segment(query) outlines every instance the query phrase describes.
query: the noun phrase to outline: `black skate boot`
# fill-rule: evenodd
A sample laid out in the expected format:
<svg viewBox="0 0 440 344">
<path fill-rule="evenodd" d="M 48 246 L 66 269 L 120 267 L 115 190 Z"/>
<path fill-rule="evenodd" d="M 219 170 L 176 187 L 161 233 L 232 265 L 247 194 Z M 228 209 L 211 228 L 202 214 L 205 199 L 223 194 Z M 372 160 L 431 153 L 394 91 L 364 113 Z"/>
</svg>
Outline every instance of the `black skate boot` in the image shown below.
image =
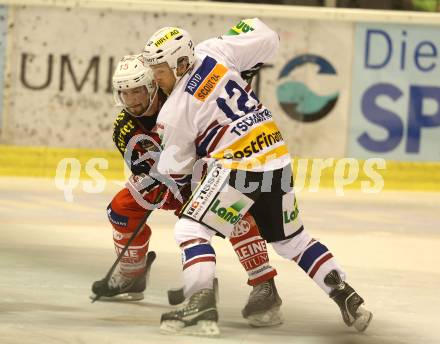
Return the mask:
<svg viewBox="0 0 440 344">
<path fill-rule="evenodd" d="M 92 292 L 95 294 L 90 297 L 93 299 L 99 294 L 100 296 L 99 300 L 106 301 L 136 301 L 141 300 L 145 297 L 143 293 L 146 288 L 146 274 L 144 273 L 133 278 L 125 276 L 119 271 L 113 275 L 108 282 L 104 279 L 94 282 L 92 286 Z"/>
<path fill-rule="evenodd" d="M 193 294 L 182 306 L 181 306 L 175 310 L 161 315 L 161 324 L 160 328 L 161 332 L 168 334 L 180 334 L 206 336 L 216 336 L 220 333 L 217 324 L 218 318 L 218 314 L 216 306 L 216 302 L 214 289 L 203 289 Z"/>
<path fill-rule="evenodd" d="M 153 250 L 147 253 L 145 267 L 143 273 L 140 274 L 134 277 L 129 277 L 122 274 L 120 270 L 112 275 L 112 276 L 108 282 L 105 278 L 94 282 L 92 286 L 92 292 L 95 294 L 90 296 L 92 302 L 97 300 L 108 301 L 136 301 L 141 300 L 145 297 L 143 293 L 146 287 L 152 264 L 156 258 L 156 254 Z"/>
<path fill-rule="evenodd" d="M 341 311 L 343 319 L 347 326 L 354 326 L 359 332 L 365 331 L 369 324 L 372 318 L 372 313 L 363 307 L 364 300 L 355 291 L 350 285 L 342 280 L 339 274 L 336 270 L 332 270 L 324 279 L 324 283 L 328 286 L 333 289 L 329 295 L 338 305 Z"/>
<path fill-rule="evenodd" d="M 243 309 L 242 312 L 243 317 L 246 318 L 251 326 L 260 327 L 277 325 L 283 323 L 282 315 L 280 311 L 280 308 L 282 301 L 278 294 L 275 283 L 273 278 L 253 287 L 247 303 Z"/>
</svg>

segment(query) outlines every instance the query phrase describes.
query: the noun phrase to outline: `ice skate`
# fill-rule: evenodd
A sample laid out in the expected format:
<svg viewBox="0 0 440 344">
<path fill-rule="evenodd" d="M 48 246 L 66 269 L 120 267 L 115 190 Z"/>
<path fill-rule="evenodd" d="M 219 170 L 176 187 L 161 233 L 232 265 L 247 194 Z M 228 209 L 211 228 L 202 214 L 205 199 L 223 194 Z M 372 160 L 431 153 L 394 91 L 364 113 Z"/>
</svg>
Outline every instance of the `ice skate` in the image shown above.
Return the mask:
<svg viewBox="0 0 440 344">
<path fill-rule="evenodd" d="M 251 326 L 259 327 L 272 326 L 280 324 L 283 322 L 282 315 L 280 311 L 280 308 L 282 301 L 277 292 L 274 280 L 273 278 L 269 280 L 253 287 L 247 303 L 242 311 L 243 318 L 246 318 Z"/>
<path fill-rule="evenodd" d="M 332 270 L 324 279 L 325 284 L 333 289 L 330 294 L 330 296 L 338 305 L 341 311 L 343 319 L 347 326 L 354 326 L 359 332 L 365 331 L 369 324 L 373 316 L 371 312 L 367 310 L 362 306 L 364 302 L 363 298 L 359 296 L 350 285 L 342 280 L 339 274 L 336 270 Z"/>
<path fill-rule="evenodd" d="M 179 287 L 181 288 L 173 288 L 168 290 L 167 292 L 168 300 L 169 304 L 174 306 L 183 303 L 185 300 L 184 291 L 184 287 Z M 213 283 L 213 287 L 215 295 L 216 303 L 220 302 L 219 301 L 218 283 L 218 279 L 214 277 Z"/>
<path fill-rule="evenodd" d="M 216 306 L 215 294 L 214 289 L 202 289 L 191 296 L 185 303 L 175 310 L 162 314 L 160 329 L 162 333 L 169 334 L 178 334 L 204 336 L 216 336 L 220 333 L 217 324 L 218 318 L 218 314 Z"/>
<path fill-rule="evenodd" d="M 145 297 L 143 293 L 146 287 L 146 278 L 145 273 L 142 274 L 133 278 L 124 276 L 120 271 L 117 271 L 108 282 L 104 279 L 94 282 L 92 286 L 92 292 L 95 294 L 90 296 L 91 299 L 95 299 L 96 295 L 100 295 L 99 301 L 136 301 L 141 300 Z"/>
<path fill-rule="evenodd" d="M 144 272 L 136 276 L 127 276 L 122 274 L 120 270 L 113 274 L 109 280 L 104 279 L 93 282 L 92 289 L 93 295 L 89 296 L 93 301 L 98 299 L 102 301 L 138 301 L 144 299 L 144 293 L 152 264 L 156 257 L 155 251 L 150 251 L 147 255 L 146 263 Z"/>
</svg>

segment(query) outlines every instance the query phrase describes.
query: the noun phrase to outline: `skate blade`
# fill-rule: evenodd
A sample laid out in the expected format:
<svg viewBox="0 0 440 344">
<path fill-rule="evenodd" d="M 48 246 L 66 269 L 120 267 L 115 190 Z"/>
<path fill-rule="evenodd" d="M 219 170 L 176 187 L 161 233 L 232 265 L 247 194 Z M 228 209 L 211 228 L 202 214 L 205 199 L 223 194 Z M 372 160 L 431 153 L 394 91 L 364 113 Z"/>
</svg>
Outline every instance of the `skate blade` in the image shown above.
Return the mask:
<svg viewBox="0 0 440 344">
<path fill-rule="evenodd" d="M 176 320 L 168 320 L 162 322 L 160 326 L 160 331 L 162 334 L 181 335 L 203 336 L 206 337 L 214 337 L 219 336 L 220 332 L 218 327 L 217 322 L 213 321 L 202 320 L 198 321 L 196 325 L 189 326 L 185 326 L 184 322 Z"/>
<path fill-rule="evenodd" d="M 283 317 L 279 307 L 274 307 L 268 311 L 259 313 L 256 313 L 248 316 L 247 318 L 249 325 L 253 326 L 254 327 L 266 327 L 278 325 L 283 323 Z"/>
<path fill-rule="evenodd" d="M 110 297 L 105 296 L 101 296 L 97 301 L 112 302 L 134 301 L 138 301 L 144 299 L 144 295 L 141 291 L 140 293 L 124 293 L 120 294 Z M 93 294 L 88 297 L 93 300 L 97 297 L 95 296 L 97 295 Z"/>
<path fill-rule="evenodd" d="M 360 316 L 356 318 L 356 319 L 353 324 L 357 331 L 362 332 L 366 330 L 370 323 L 372 319 L 373 315 L 372 313 L 361 306 L 362 307 L 359 307 L 357 311 L 358 315 L 360 312 Z"/>
</svg>

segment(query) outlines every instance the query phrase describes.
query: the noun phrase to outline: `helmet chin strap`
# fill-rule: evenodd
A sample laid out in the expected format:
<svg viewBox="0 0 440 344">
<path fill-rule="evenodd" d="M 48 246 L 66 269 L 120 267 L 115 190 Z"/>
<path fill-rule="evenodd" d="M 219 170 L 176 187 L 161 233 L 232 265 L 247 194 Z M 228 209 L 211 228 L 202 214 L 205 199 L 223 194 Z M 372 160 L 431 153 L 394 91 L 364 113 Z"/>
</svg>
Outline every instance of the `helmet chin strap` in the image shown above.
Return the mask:
<svg viewBox="0 0 440 344">
<path fill-rule="evenodd" d="M 180 76 L 177 75 L 177 68 L 178 67 L 174 68 L 173 73 L 176 79 L 176 80 L 172 89 L 170 93 L 172 92 L 183 77 L 192 70 L 195 64 L 192 64 L 192 65 L 188 67 L 184 73 Z"/>
<path fill-rule="evenodd" d="M 127 109 L 126 109 L 128 113 L 132 116 L 137 118 L 144 117 L 148 117 L 147 114 L 150 110 L 152 108 L 153 104 L 158 92 L 159 87 L 156 86 L 154 93 L 151 94 L 149 98 L 149 104 L 147 108 L 140 115 L 136 115 L 132 113 Z"/>
</svg>

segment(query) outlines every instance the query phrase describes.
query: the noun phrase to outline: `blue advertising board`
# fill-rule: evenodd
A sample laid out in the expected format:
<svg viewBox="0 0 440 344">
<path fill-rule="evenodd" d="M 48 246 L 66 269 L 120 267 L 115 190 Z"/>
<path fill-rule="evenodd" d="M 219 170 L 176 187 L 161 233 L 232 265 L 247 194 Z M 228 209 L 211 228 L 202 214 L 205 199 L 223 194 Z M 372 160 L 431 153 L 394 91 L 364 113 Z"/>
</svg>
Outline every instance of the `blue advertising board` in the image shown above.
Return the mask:
<svg viewBox="0 0 440 344">
<path fill-rule="evenodd" d="M 357 25 L 355 35 L 355 52 L 353 64 L 352 98 L 348 150 L 348 156 L 360 158 L 378 157 L 406 161 L 440 161 L 440 26 L 391 25 L 381 24 L 363 23 Z"/>
</svg>

